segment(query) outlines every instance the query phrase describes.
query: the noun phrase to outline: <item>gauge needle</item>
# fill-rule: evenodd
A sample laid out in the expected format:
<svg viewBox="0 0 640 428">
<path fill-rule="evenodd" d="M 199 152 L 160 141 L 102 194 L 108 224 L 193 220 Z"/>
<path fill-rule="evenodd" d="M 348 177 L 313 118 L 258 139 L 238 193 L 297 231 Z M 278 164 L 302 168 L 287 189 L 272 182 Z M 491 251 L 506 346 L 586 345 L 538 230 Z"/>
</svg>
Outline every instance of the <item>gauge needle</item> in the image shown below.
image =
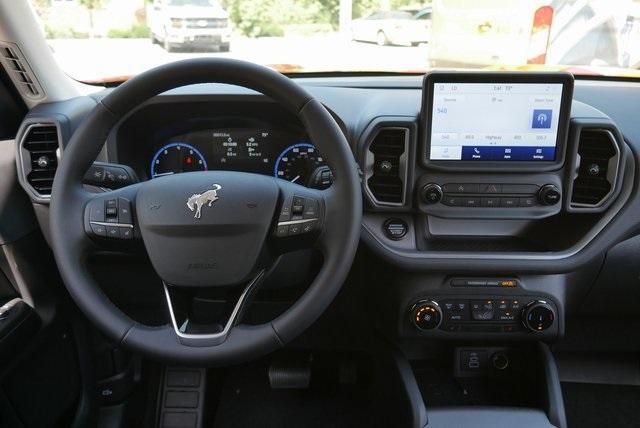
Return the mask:
<svg viewBox="0 0 640 428">
<path fill-rule="evenodd" d="M 293 183 L 296 182 L 300 177 L 300 175 L 298 175 L 290 181 Z"/>
<path fill-rule="evenodd" d="M 169 172 L 162 173 L 156 174 L 155 173 L 155 177 L 165 176 L 167 175 L 171 175 L 175 173 L 171 171 Z"/>
</svg>

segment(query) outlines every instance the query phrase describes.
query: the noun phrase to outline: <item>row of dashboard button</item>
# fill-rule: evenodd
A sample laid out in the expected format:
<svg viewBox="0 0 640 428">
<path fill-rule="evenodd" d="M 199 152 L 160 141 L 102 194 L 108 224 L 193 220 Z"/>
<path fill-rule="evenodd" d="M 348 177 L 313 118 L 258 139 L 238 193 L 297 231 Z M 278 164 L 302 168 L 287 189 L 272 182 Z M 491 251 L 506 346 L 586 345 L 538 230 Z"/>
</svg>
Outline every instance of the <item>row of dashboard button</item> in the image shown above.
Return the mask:
<svg viewBox="0 0 640 428">
<path fill-rule="evenodd" d="M 519 207 L 532 207 L 537 205 L 537 199 L 534 197 L 466 197 L 460 196 L 444 195 L 442 201 L 443 205 L 461 207 L 504 207 L 508 208 Z"/>
<path fill-rule="evenodd" d="M 522 306 L 522 302 L 517 299 L 491 299 L 487 300 L 473 300 L 469 301 L 465 300 L 443 301 L 441 304 L 444 314 L 444 319 L 445 323 L 452 322 L 477 321 L 488 321 L 513 322 L 517 320 L 517 316 Z"/>
<path fill-rule="evenodd" d="M 477 194 L 528 194 L 535 195 L 539 189 L 538 185 L 528 184 L 505 184 L 487 183 L 483 184 L 473 183 L 447 183 L 442 186 L 444 193 Z"/>
</svg>

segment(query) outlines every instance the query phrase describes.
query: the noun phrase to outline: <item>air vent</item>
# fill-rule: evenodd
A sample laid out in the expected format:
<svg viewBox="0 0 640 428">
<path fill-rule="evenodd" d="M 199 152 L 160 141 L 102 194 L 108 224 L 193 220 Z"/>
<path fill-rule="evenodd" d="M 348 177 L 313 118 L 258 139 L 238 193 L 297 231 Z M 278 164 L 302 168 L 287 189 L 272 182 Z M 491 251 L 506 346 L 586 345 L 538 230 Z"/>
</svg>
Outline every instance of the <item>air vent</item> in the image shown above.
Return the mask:
<svg viewBox="0 0 640 428">
<path fill-rule="evenodd" d="M 27 129 L 21 142 L 22 153 L 24 154 L 23 165 L 25 169 L 25 177 L 28 184 L 39 196 L 44 197 L 50 196 L 54 178 L 58 163 L 59 153 L 59 143 L 57 127 L 53 124 L 33 124 Z"/>
<path fill-rule="evenodd" d="M 404 205 L 405 199 L 406 163 L 409 132 L 408 128 L 392 128 L 381 128 L 370 143 L 367 155 L 367 187 L 376 204 L 383 205 Z"/>
<path fill-rule="evenodd" d="M 43 97 L 43 92 L 27 62 L 17 46 L 8 43 L 0 42 L 0 59 L 10 77 L 15 84 L 20 93 L 29 98 L 34 99 L 39 99 Z"/>
<path fill-rule="evenodd" d="M 577 157 L 577 173 L 574 179 L 571 200 L 571 205 L 578 208 L 582 207 L 591 208 L 601 206 L 611 194 L 615 186 L 617 176 L 620 150 L 613 133 L 606 129 L 583 129 L 580 132 Z"/>
</svg>

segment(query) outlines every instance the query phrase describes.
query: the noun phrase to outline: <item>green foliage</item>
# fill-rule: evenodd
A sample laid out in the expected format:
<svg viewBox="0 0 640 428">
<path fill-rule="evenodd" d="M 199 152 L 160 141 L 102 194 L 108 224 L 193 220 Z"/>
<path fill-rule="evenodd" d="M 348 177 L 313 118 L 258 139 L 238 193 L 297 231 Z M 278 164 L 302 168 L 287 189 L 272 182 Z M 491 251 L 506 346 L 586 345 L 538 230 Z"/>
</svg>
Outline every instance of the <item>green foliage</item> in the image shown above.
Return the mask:
<svg viewBox="0 0 640 428">
<path fill-rule="evenodd" d="M 105 0 L 78 0 L 78 3 L 83 6 L 90 11 L 93 10 L 102 8 L 104 5 Z"/>
<path fill-rule="evenodd" d="M 340 0 L 221 0 L 222 5 L 229 13 L 235 28 L 241 33 L 249 37 L 272 36 L 282 36 L 287 28 L 300 28 L 300 26 L 312 24 L 318 28 L 338 29 L 339 18 Z M 365 16 L 379 10 L 383 4 L 382 0 L 353 0 L 353 19 Z M 422 4 L 421 0 L 390 0 L 391 8 Z"/>
<path fill-rule="evenodd" d="M 108 38 L 150 38 L 150 31 L 149 27 L 145 24 L 135 24 L 130 27 L 123 29 L 118 28 L 110 29 L 107 33 Z"/>
<path fill-rule="evenodd" d="M 45 38 L 49 40 L 52 39 L 85 39 L 89 37 L 89 34 L 85 32 L 81 32 L 77 31 L 73 28 L 69 27 L 65 28 L 54 28 L 45 24 L 44 30 L 45 34 Z"/>
</svg>

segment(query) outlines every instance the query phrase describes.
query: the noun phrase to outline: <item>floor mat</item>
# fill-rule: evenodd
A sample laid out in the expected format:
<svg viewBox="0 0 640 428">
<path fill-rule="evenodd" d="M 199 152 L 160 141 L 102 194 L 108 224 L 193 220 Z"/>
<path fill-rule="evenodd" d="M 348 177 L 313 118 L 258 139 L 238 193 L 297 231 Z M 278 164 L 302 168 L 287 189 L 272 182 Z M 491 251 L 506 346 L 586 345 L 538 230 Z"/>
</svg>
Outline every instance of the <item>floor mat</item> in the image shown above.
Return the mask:
<svg viewBox="0 0 640 428">
<path fill-rule="evenodd" d="M 562 387 L 565 405 L 565 409 L 569 428 L 614 427 L 619 428 L 640 427 L 640 387 L 636 386 L 612 385 L 577 383 L 562 383 Z"/>
<path fill-rule="evenodd" d="M 388 426 L 377 418 L 373 411 L 368 389 L 357 385 L 344 385 L 328 383 L 312 377 L 311 388 L 304 390 L 272 390 L 269 385 L 266 367 L 261 366 L 229 372 L 225 378 L 220 393 L 214 425 L 215 428 L 240 427 L 302 427 L 306 428 L 323 427 L 357 427 Z"/>
</svg>

